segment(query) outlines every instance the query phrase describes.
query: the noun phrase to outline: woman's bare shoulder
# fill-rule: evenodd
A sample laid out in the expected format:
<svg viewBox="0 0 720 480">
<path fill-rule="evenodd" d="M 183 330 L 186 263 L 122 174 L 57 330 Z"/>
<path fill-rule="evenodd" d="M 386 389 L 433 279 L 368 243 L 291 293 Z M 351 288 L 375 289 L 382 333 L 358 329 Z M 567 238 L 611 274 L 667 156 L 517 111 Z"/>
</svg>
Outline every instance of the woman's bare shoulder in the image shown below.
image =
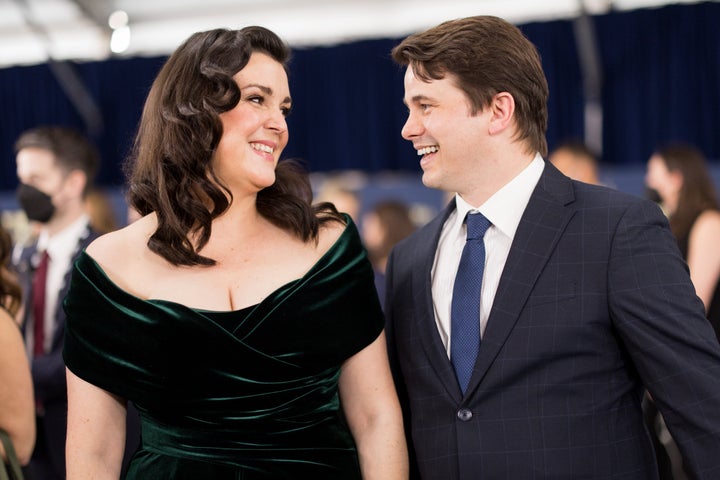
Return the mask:
<svg viewBox="0 0 720 480">
<path fill-rule="evenodd" d="M 320 252 L 325 252 L 331 248 L 338 240 L 348 227 L 346 223 L 335 221 L 329 221 L 320 226 L 318 237 L 318 245 L 317 247 Z"/>
<path fill-rule="evenodd" d="M 697 221 L 702 221 L 707 223 L 716 224 L 720 224 L 720 210 L 709 209 L 702 212 L 699 216 Z"/>
<path fill-rule="evenodd" d="M 153 216 L 146 216 L 121 229 L 103 235 L 94 240 L 86 249 L 86 253 L 102 266 L 117 269 L 132 262 L 134 258 L 139 258 L 147 248 L 147 241 L 154 231 L 155 227 L 155 221 Z"/>
<path fill-rule="evenodd" d="M 704 210 L 698 217 L 693 226 L 693 232 L 703 232 L 715 235 L 720 231 L 720 211 L 716 210 Z"/>
<path fill-rule="evenodd" d="M 0 350 L 3 354 L 10 354 L 10 350 L 16 348 L 20 351 L 24 351 L 24 345 L 19 326 L 10 314 L 4 308 L 0 308 L 0 344 L 2 347 Z"/>
</svg>

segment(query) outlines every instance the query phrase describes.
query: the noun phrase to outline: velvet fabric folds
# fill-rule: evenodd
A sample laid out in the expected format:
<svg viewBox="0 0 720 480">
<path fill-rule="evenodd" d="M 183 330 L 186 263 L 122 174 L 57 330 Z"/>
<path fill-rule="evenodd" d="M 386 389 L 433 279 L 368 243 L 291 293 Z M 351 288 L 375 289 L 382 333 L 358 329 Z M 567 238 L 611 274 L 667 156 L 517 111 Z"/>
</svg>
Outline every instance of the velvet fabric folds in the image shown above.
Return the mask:
<svg viewBox="0 0 720 480">
<path fill-rule="evenodd" d="M 355 445 L 342 414 L 337 391 L 341 364 L 376 339 L 385 324 L 374 287 L 372 270 L 352 221 L 329 251 L 301 278 L 282 286 L 259 304 L 237 311 L 217 312 L 192 309 L 170 301 L 140 299 L 119 288 L 104 273 L 96 262 L 84 252 L 76 262 L 65 306 L 68 315 L 64 356 L 68 368 L 80 378 L 135 403 L 142 418 L 142 444 L 131 463 L 126 479 L 251 479 L 284 478 L 345 479 L 361 478 Z"/>
</svg>

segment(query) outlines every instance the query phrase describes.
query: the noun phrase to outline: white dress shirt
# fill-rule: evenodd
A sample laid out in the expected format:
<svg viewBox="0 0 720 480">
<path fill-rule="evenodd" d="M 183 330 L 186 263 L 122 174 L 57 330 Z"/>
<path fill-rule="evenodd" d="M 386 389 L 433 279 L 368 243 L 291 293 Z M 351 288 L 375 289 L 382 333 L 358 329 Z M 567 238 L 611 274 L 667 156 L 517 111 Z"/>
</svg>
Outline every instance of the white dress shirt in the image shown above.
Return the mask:
<svg viewBox="0 0 720 480">
<path fill-rule="evenodd" d="M 44 352 L 50 351 L 55 331 L 55 314 L 59 302 L 63 301 L 58 296 L 59 292 L 64 285 L 65 277 L 71 266 L 72 260 L 78 249 L 80 239 L 84 236 L 89 224 L 89 219 L 88 215 L 83 216 L 61 231 L 50 237 L 44 229 L 39 233 L 37 245 L 38 258 L 43 251 L 47 250 L 49 257 L 48 269 L 46 279 L 45 312 L 44 325 L 45 323 Z M 29 352 L 33 352 L 33 335 L 29 334 L 26 338 Z"/>
<path fill-rule="evenodd" d="M 544 169 L 544 161 L 538 152 L 530 164 L 520 173 L 492 196 L 481 206 L 475 207 L 469 204 L 458 195 L 455 196 L 456 208 L 449 216 L 443 226 L 435 256 L 432 272 L 432 295 L 436 324 L 449 358 L 450 356 L 450 334 L 452 293 L 461 255 L 466 242 L 466 229 L 464 218 L 468 212 L 480 212 L 492 223 L 484 237 L 486 255 L 479 314 L 481 337 L 484 333 L 500 279 L 516 231 L 523 213 Z"/>
</svg>

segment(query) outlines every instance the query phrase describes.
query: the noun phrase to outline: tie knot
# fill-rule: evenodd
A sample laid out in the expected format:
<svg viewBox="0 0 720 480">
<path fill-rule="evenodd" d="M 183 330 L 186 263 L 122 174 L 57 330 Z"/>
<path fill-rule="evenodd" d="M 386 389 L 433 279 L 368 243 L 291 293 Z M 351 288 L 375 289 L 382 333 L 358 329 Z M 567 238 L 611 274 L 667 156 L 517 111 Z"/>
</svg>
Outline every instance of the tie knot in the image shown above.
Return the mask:
<svg viewBox="0 0 720 480">
<path fill-rule="evenodd" d="M 483 238 L 491 224 L 489 220 L 480 213 L 469 213 L 466 218 L 467 234 L 467 240 L 479 239 Z"/>
</svg>

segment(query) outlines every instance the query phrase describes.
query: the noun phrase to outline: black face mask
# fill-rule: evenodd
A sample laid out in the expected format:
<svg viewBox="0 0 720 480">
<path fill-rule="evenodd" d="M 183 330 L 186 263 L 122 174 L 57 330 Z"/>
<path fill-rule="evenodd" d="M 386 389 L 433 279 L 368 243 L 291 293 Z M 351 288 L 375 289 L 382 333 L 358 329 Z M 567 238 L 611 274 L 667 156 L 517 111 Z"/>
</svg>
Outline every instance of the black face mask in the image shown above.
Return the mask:
<svg viewBox="0 0 720 480">
<path fill-rule="evenodd" d="M 45 193 L 30 185 L 20 183 L 16 192 L 16 197 L 21 207 L 29 220 L 45 223 L 49 221 L 55 212 L 55 207 L 52 203 L 51 197 Z"/>
</svg>

